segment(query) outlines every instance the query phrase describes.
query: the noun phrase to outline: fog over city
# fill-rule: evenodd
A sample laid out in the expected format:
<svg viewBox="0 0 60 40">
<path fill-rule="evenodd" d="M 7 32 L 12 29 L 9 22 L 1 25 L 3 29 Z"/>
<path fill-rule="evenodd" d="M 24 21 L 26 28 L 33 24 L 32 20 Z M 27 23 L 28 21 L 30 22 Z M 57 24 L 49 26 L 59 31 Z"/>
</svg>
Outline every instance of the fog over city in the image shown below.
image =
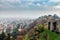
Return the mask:
<svg viewBox="0 0 60 40">
<path fill-rule="evenodd" d="M 57 14 L 59 17 L 60 15 L 59 16 L 60 11 L 53 11 L 55 10 L 51 11 L 38 11 L 40 10 L 36 11 L 32 11 L 26 10 L 28 11 L 12 11 L 14 12 L 10 11 L 4 11 L 0 12 L 0 17 L 7 18 L 5 17 L 10 18 L 8 17 L 17 18 L 31 18 L 32 19 L 37 18 L 44 15 L 50 15 Z"/>
</svg>

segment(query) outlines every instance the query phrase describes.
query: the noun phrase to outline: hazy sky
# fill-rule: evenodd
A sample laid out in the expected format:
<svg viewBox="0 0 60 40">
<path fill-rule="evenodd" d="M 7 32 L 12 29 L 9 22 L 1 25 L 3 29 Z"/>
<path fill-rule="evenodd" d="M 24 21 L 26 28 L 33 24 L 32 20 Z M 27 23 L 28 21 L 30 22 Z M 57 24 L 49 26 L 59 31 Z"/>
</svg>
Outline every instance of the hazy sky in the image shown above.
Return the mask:
<svg viewBox="0 0 60 40">
<path fill-rule="evenodd" d="M 14 17 L 27 18 L 38 18 L 40 16 L 47 15 L 52 14 L 50 15 L 57 14 L 59 17 L 60 15 L 59 16 L 60 13 L 60 0 L 0 0 L 0 17 Z"/>
</svg>

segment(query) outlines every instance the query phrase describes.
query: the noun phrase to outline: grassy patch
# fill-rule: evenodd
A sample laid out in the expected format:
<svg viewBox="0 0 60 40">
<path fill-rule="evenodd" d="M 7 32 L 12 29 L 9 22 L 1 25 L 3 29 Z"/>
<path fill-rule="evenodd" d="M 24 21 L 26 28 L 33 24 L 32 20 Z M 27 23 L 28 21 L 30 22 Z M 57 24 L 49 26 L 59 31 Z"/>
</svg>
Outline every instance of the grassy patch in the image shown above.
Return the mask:
<svg viewBox="0 0 60 40">
<path fill-rule="evenodd" d="M 42 33 L 41 34 L 41 38 L 39 39 L 43 40 L 44 39 L 44 35 L 47 34 L 47 40 L 56 40 L 60 39 L 59 36 L 59 34 L 57 34 L 54 32 L 48 31 L 50 30 L 46 30 Z"/>
<path fill-rule="evenodd" d="M 36 36 L 37 38 L 38 36 L 40 37 L 36 40 L 60 40 L 60 36 L 59 38 L 60 35 L 55 33 L 56 32 L 52 32 L 48 30 L 43 30 L 45 31 L 41 33 Z M 26 34 L 25 38 L 23 39 L 25 40 L 29 40 L 31 39 L 27 37 L 30 36 Z M 31 36 L 32 38 L 34 37 L 32 36 Z"/>
</svg>

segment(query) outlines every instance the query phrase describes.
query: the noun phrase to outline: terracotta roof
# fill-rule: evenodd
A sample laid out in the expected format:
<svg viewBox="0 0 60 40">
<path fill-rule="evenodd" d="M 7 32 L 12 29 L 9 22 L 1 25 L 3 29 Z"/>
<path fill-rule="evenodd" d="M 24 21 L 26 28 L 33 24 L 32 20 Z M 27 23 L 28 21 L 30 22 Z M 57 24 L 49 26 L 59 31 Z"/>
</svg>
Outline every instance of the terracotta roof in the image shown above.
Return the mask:
<svg viewBox="0 0 60 40">
<path fill-rule="evenodd" d="M 1 27 L 0 26 L 0 30 L 3 30 L 5 28 Z"/>
</svg>

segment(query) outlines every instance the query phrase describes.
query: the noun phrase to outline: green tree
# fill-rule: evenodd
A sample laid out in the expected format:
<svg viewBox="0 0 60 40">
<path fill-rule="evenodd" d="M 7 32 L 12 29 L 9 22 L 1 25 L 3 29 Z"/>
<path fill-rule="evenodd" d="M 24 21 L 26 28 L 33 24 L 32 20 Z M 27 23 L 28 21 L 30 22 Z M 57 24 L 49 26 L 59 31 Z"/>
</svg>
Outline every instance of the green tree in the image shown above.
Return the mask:
<svg viewBox="0 0 60 40">
<path fill-rule="evenodd" d="M 1 35 L 0 33 L 0 38 L 3 40 L 4 40 L 6 36 L 4 32 L 3 31 Z"/>
<path fill-rule="evenodd" d="M 39 33 L 43 32 L 44 30 L 44 26 L 42 25 L 38 25 L 37 27 L 36 25 L 35 31 Z"/>
<path fill-rule="evenodd" d="M 26 34 L 23 40 L 29 40 L 29 38 L 28 34 Z"/>
</svg>

